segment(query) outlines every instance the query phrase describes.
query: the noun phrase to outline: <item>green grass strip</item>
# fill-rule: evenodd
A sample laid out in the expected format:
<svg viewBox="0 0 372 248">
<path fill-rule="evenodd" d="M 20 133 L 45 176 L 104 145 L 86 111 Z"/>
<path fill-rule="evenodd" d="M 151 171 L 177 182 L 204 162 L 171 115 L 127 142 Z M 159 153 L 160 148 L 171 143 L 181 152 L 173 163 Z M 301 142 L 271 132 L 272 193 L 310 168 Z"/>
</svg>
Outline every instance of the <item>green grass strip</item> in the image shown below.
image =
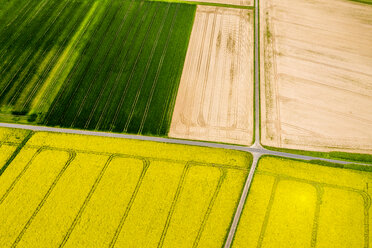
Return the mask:
<svg viewBox="0 0 372 248">
<path fill-rule="evenodd" d="M 254 6 L 246 6 L 230 4 L 215 3 L 205 2 L 192 1 L 178 0 L 148 0 L 146 1 L 157 2 L 163 2 L 180 3 L 194 5 L 202 5 L 220 7 L 230 8 L 245 9 L 254 9 Z M 368 1 L 370 0 L 366 0 Z"/>
<path fill-rule="evenodd" d="M 330 159 L 334 159 L 352 162 L 354 162 L 372 164 L 372 155 L 369 154 L 351 153 L 337 151 L 325 152 L 312 151 L 298 150 L 283 148 L 272 147 L 268 146 L 264 146 L 266 149 L 276 151 L 289 153 L 302 155 L 316 157 Z"/>
</svg>

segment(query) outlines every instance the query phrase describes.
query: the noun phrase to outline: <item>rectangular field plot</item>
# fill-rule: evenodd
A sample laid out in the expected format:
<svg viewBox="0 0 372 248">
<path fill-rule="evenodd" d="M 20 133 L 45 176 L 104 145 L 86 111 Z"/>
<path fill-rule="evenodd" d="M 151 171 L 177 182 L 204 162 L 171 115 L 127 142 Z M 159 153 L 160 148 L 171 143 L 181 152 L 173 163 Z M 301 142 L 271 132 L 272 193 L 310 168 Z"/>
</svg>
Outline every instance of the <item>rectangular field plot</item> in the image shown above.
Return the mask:
<svg viewBox="0 0 372 248">
<path fill-rule="evenodd" d="M 247 145 L 251 144 L 253 137 L 253 12 L 249 10 L 222 8 L 207 6 L 198 6 L 182 75 L 172 119 L 169 135 L 171 137 L 212 141 Z"/>
<path fill-rule="evenodd" d="M 372 179 L 372 172 L 361 171 L 329 167 L 277 157 L 262 157 L 259 162 L 237 230 L 232 247 L 336 247 L 340 248 L 359 247 L 369 247 L 371 243 L 371 231 L 370 224 L 372 220 L 371 197 L 372 191 L 371 187 Z"/>
<path fill-rule="evenodd" d="M 329 1 L 311 0 L 270 0 L 260 2 L 261 46 L 261 54 L 262 144 L 270 146 L 295 149 L 324 151 L 339 150 L 347 152 L 372 153 L 372 31 L 372 5 L 363 4 L 358 1 L 333 0 Z"/>
<path fill-rule="evenodd" d="M 0 12 L 0 17 L 7 25 L 0 24 L 0 121 L 24 123 L 37 123 L 45 125 L 84 129 L 159 135 L 165 135 L 168 131 L 193 21 L 196 7 L 192 5 L 173 3 L 149 2 L 133 0 L 61 0 L 47 0 L 39 2 L 25 3 L 17 8 L 8 0 L 4 7 L 4 11 L 12 11 L 12 15 L 8 17 Z"/>
<path fill-rule="evenodd" d="M 243 152 L 141 141 L 77 135 L 40 132 L 34 134 L 0 177 L 0 246 L 9 247 L 13 246 L 28 247 L 40 246 L 47 247 L 211 247 L 222 247 L 242 191 L 251 164 L 251 155 Z"/>
</svg>

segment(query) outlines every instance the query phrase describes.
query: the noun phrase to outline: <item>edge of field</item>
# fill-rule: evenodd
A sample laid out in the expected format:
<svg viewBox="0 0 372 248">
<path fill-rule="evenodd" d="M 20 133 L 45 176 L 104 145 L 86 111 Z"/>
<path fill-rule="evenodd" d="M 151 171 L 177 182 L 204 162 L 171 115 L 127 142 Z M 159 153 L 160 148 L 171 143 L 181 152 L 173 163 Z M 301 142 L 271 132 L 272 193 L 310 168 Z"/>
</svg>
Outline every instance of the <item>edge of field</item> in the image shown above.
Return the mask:
<svg viewBox="0 0 372 248">
<path fill-rule="evenodd" d="M 274 147 L 263 145 L 264 148 L 268 150 L 281 152 L 308 156 L 329 159 L 333 159 L 351 162 L 360 163 L 372 164 L 372 154 L 358 153 L 351 153 L 339 151 L 321 152 L 317 151 L 299 150 L 286 148 L 282 148 Z M 352 165 L 356 167 L 360 165 Z M 366 167 L 370 167 L 372 166 L 368 166 Z M 371 170 L 372 172 L 372 167 Z"/>
</svg>

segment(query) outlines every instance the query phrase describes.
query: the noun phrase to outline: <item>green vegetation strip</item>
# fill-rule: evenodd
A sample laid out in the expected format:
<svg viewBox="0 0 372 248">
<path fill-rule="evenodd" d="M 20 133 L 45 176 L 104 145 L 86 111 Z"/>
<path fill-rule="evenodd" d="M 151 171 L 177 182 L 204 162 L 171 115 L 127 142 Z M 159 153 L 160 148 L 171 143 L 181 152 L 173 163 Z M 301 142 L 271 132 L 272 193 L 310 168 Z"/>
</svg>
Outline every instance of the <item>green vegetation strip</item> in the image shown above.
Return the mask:
<svg viewBox="0 0 372 248">
<path fill-rule="evenodd" d="M 351 153 L 337 151 L 327 152 L 307 151 L 282 148 L 278 148 L 274 147 L 264 146 L 265 148 L 270 150 L 289 153 L 316 157 L 330 159 L 335 159 L 353 162 L 372 164 L 372 155 L 369 154 Z M 368 167 L 372 167 L 372 166 L 368 166 Z"/>
</svg>

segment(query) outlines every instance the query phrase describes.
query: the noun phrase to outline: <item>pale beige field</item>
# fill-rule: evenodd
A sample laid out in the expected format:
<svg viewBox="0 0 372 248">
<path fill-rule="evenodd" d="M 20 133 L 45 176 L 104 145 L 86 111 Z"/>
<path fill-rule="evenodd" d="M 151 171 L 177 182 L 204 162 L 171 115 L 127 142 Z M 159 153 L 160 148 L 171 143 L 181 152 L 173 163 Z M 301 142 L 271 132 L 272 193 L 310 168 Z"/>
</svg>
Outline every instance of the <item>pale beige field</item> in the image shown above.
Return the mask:
<svg viewBox="0 0 372 248">
<path fill-rule="evenodd" d="M 260 2 L 261 44 L 261 63 L 262 143 L 266 145 L 286 148 L 316 150 L 322 151 L 339 150 L 372 154 L 372 6 L 351 1 L 339 0 L 322 1 L 318 0 L 269 0 Z"/>
<path fill-rule="evenodd" d="M 222 8 L 207 6 L 198 6 L 181 79 L 169 134 L 170 137 L 212 141 L 248 145 L 252 143 L 253 133 L 253 12 L 249 10 Z"/>
<path fill-rule="evenodd" d="M 196 2 L 202 2 L 211 3 L 228 4 L 244 6 L 252 6 L 254 5 L 254 1 L 252 0 L 189 0 L 187 1 Z"/>
</svg>

